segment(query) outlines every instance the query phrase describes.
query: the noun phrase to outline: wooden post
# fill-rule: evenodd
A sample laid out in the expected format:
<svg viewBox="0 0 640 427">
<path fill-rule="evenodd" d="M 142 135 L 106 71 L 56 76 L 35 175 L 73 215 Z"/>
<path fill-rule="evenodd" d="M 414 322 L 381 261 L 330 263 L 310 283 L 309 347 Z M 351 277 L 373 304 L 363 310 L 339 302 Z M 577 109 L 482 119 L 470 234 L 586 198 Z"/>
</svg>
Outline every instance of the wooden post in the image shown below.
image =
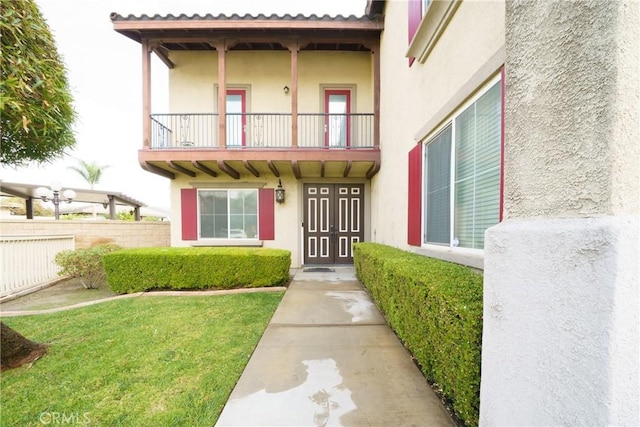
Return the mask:
<svg viewBox="0 0 640 427">
<path fill-rule="evenodd" d="M 150 149 L 151 129 L 151 122 L 150 118 L 151 112 L 151 66 L 150 59 L 151 55 L 148 40 L 143 38 L 141 42 L 142 46 L 142 95 L 143 131 L 143 149 Z"/>
<path fill-rule="evenodd" d="M 298 147 L 298 56 L 299 44 L 297 40 L 289 45 L 289 49 L 291 53 L 291 116 L 292 124 L 291 131 L 292 133 L 291 144 L 294 149 Z"/>
<path fill-rule="evenodd" d="M 379 41 L 374 44 L 373 58 L 374 62 L 373 73 L 374 109 L 374 148 L 379 149 L 380 145 L 380 66 L 381 62 L 380 57 L 380 46 Z"/>
<path fill-rule="evenodd" d="M 215 44 L 216 49 L 218 53 L 218 112 L 219 116 L 218 121 L 219 148 L 226 149 L 226 42 L 223 40 Z"/>
</svg>

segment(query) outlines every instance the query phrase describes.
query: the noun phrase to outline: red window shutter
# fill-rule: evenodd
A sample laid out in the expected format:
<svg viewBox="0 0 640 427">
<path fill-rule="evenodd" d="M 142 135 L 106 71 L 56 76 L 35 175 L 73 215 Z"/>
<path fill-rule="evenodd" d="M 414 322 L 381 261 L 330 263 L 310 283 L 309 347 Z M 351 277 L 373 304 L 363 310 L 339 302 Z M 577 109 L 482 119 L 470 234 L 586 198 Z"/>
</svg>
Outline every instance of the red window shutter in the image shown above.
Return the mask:
<svg viewBox="0 0 640 427">
<path fill-rule="evenodd" d="M 418 28 L 422 19 L 422 0 L 408 0 L 408 42 L 410 45 Z M 409 57 L 409 66 L 413 63 L 415 59 L 414 57 Z"/>
<path fill-rule="evenodd" d="M 197 240 L 197 189 L 193 188 L 183 188 L 181 191 L 181 205 L 182 227 L 182 240 Z"/>
<path fill-rule="evenodd" d="M 409 245 L 417 246 L 421 245 L 422 189 L 422 144 L 419 144 L 409 152 L 408 159 L 408 233 L 407 241 Z"/>
<path fill-rule="evenodd" d="M 259 235 L 259 240 L 274 240 L 275 238 L 274 192 L 274 188 L 264 188 L 259 190 Z"/>
</svg>

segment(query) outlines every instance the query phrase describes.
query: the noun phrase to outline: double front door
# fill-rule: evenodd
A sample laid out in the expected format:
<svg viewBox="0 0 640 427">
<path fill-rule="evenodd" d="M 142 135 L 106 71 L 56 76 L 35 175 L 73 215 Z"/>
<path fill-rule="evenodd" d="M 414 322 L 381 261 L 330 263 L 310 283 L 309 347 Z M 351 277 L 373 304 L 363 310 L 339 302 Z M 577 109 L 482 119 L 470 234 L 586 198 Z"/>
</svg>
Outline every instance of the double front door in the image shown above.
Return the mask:
<svg viewBox="0 0 640 427">
<path fill-rule="evenodd" d="M 304 184 L 304 219 L 303 223 L 304 235 L 304 264 L 345 264 L 353 262 L 352 243 L 364 241 L 364 184 Z"/>
</svg>

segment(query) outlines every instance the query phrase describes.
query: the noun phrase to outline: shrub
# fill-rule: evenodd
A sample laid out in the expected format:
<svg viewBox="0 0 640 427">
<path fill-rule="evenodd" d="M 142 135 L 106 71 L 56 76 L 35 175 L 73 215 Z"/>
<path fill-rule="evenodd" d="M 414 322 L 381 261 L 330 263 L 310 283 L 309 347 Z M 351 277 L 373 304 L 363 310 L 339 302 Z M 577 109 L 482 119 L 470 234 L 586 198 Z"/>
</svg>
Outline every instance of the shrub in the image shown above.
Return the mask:
<svg viewBox="0 0 640 427">
<path fill-rule="evenodd" d="M 156 289 L 226 289 L 246 287 L 276 286 L 288 282 L 291 257 L 290 251 L 275 249 L 216 247 L 184 248 L 146 248 L 126 249 L 105 255 L 104 264 L 110 289 L 118 293 L 130 293 Z"/>
<path fill-rule="evenodd" d="M 102 259 L 104 254 L 119 250 L 122 247 L 112 244 L 104 244 L 85 249 L 67 250 L 57 253 L 54 260 L 61 268 L 59 275 L 70 276 L 74 278 L 79 278 L 84 287 L 88 289 L 97 288 L 106 281 L 106 277 Z"/>
<path fill-rule="evenodd" d="M 478 426 L 482 328 L 482 275 L 467 267 L 426 257 L 387 246 L 371 243 L 357 243 L 354 248 L 354 262 L 357 276 L 369 291 L 391 326 L 418 362 L 425 377 L 436 385 L 451 404 L 457 416 L 467 425 Z"/>
</svg>

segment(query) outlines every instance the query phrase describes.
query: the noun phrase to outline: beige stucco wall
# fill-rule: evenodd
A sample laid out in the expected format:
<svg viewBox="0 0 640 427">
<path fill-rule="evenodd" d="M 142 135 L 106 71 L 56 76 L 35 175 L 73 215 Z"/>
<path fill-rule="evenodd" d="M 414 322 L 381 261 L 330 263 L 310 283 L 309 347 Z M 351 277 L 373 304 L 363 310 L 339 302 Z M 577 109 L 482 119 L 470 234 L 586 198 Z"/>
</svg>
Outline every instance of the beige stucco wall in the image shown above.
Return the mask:
<svg viewBox="0 0 640 427">
<path fill-rule="evenodd" d="M 640 203 L 640 155 L 638 106 L 640 102 L 640 47 L 640 38 L 637 29 L 638 2 L 609 2 L 603 13 L 594 14 L 593 20 L 583 27 L 573 25 L 574 21 L 582 18 L 588 10 L 584 5 L 544 7 L 530 25 L 519 25 L 518 10 L 527 11 L 536 3 L 514 6 L 507 25 L 508 38 L 515 41 L 507 46 L 507 55 L 512 66 L 506 70 L 506 118 L 510 125 L 506 127 L 505 178 L 505 218 L 540 217 L 565 217 L 603 215 L 638 214 Z M 541 34 L 547 12 L 556 18 L 554 32 Z M 510 90 L 518 87 L 521 81 L 527 81 L 528 91 Z M 592 36 L 595 28 L 601 36 Z"/>
<path fill-rule="evenodd" d="M 530 2 L 508 1 L 506 11 L 505 189 L 505 221 L 487 230 L 485 249 L 483 338 L 480 425 L 640 425 L 640 288 L 640 228 L 638 212 L 640 158 L 638 138 L 640 126 L 640 3 L 632 1 Z"/>
<path fill-rule="evenodd" d="M 292 267 L 299 267 L 303 264 L 302 241 L 303 203 L 302 196 L 304 183 L 360 183 L 365 185 L 365 224 L 370 223 L 370 188 L 368 182 L 362 179 L 345 180 L 341 179 L 318 179 L 310 178 L 297 180 L 291 175 L 282 175 L 280 179 L 285 190 L 286 201 L 282 204 L 275 203 L 275 240 L 266 240 L 260 241 L 261 247 L 272 248 L 279 248 L 291 251 Z M 239 180 L 235 180 L 223 177 L 213 178 L 200 174 L 194 178 L 186 177 L 179 177 L 171 182 L 171 215 L 173 226 L 171 230 L 171 246 L 190 246 L 243 243 L 241 242 L 224 242 L 213 243 L 207 240 L 199 241 L 186 241 L 182 240 L 181 220 L 182 216 L 180 204 L 180 189 L 185 188 L 237 188 L 241 187 L 250 188 L 276 188 L 279 180 L 269 173 L 259 177 L 243 174 Z M 370 232 L 365 229 L 365 240 L 371 240 Z"/>
<path fill-rule="evenodd" d="M 322 112 L 321 86 L 326 85 L 332 87 L 351 87 L 355 89 L 352 112 L 373 113 L 372 54 L 367 52 L 344 52 L 304 51 L 299 53 L 298 62 L 299 90 L 298 109 L 300 113 L 313 113 Z M 227 87 L 248 87 L 247 112 L 261 112 L 286 113 L 291 111 L 291 91 L 287 96 L 282 89 L 286 85 L 291 88 L 291 57 L 288 51 L 231 51 L 226 54 L 227 64 Z M 176 67 L 170 71 L 169 90 L 171 112 L 212 113 L 217 111 L 216 96 L 218 77 L 217 52 L 171 52 L 171 58 Z"/>
<path fill-rule="evenodd" d="M 387 1 L 385 11 L 385 28 L 381 40 L 381 138 L 382 164 L 380 172 L 373 180 L 372 214 L 373 218 L 372 233 L 375 241 L 407 249 L 407 154 L 416 145 L 416 139 L 423 138 L 439 123 L 433 123 L 433 118 L 439 116 L 441 121 L 475 91 L 482 82 L 477 76 L 483 73 L 494 74 L 499 71 L 500 61 L 495 60 L 503 49 L 504 41 L 504 2 L 465 1 L 461 3 L 443 35 L 423 64 L 417 61 L 410 67 L 405 55 L 408 47 L 407 36 L 408 2 Z M 487 63 L 493 59 L 494 65 L 487 71 Z"/>
<path fill-rule="evenodd" d="M 26 235 L 74 235 L 76 248 L 86 248 L 98 243 L 114 243 L 124 247 L 143 247 L 170 246 L 170 222 L 149 222 L 145 221 L 137 222 L 102 220 L 62 220 L 58 221 L 50 220 L 2 220 L 0 222 L 0 233 L 5 236 Z"/>
</svg>

